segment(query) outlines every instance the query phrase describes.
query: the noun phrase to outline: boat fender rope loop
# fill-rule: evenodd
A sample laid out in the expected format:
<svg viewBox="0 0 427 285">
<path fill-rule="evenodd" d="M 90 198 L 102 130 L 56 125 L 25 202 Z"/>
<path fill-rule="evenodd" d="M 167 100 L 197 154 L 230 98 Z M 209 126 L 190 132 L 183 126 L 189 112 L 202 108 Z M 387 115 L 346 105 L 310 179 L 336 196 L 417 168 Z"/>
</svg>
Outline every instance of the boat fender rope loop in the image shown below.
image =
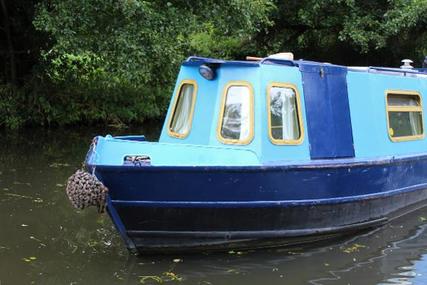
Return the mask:
<svg viewBox="0 0 427 285">
<path fill-rule="evenodd" d="M 78 209 L 83 209 L 90 206 L 96 206 L 99 213 L 103 213 L 105 209 L 106 204 L 106 200 L 108 192 L 108 188 L 100 181 L 93 175 L 85 171 L 80 169 L 75 172 L 74 174 L 69 177 L 66 188 L 66 193 L 73 206 Z"/>
</svg>

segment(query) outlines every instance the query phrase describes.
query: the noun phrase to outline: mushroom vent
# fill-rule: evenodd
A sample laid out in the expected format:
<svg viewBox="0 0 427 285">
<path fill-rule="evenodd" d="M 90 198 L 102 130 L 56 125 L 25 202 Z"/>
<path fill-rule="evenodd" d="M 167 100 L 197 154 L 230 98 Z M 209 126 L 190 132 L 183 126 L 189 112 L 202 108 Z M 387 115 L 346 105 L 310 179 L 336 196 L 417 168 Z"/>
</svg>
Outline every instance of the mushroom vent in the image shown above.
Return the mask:
<svg viewBox="0 0 427 285">
<path fill-rule="evenodd" d="M 415 68 L 411 65 L 413 62 L 413 61 L 409 59 L 404 59 L 401 61 L 403 64 L 403 65 L 399 67 L 402 69 L 411 69 Z"/>
</svg>

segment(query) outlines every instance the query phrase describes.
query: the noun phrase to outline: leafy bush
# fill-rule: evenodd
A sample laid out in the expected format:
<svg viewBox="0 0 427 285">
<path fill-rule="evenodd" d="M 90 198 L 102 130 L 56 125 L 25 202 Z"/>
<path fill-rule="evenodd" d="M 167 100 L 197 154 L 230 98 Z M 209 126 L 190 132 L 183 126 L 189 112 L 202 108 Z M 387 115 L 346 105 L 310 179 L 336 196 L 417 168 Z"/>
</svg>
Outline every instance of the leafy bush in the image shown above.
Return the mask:
<svg viewBox="0 0 427 285">
<path fill-rule="evenodd" d="M 60 124 L 74 124 L 80 122 L 95 122 L 124 123 L 141 122 L 145 119 L 157 117 L 164 113 L 181 62 L 188 56 L 193 54 L 212 55 L 231 57 L 263 26 L 268 24 L 268 14 L 272 7 L 270 0 L 194 1 L 153 1 L 131 0 L 126 1 L 104 0 L 87 1 L 83 0 L 54 0 L 44 1 L 38 6 L 34 24 L 37 29 L 48 34 L 51 39 L 50 47 L 42 52 L 44 70 L 42 84 L 45 90 L 31 90 L 38 98 L 32 108 L 37 107 L 38 112 L 29 121 Z"/>
<path fill-rule="evenodd" d="M 9 84 L 5 84 L 0 86 L 0 127 L 3 126 L 12 129 L 16 129 L 22 126 L 23 122 L 23 115 L 22 117 L 23 110 L 19 110 L 22 105 L 22 98 L 23 100 L 22 92 L 18 89 Z"/>
</svg>

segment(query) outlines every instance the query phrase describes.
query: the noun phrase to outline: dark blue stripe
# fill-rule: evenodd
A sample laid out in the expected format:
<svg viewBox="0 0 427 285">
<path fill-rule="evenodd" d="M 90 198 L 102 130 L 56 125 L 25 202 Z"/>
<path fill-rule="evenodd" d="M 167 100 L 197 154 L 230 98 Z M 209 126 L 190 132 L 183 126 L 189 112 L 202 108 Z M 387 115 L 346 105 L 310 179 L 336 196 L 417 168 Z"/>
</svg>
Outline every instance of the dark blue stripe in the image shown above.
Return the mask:
<svg viewBox="0 0 427 285">
<path fill-rule="evenodd" d="M 205 201 L 201 202 L 197 201 L 138 201 L 116 200 L 112 200 L 112 204 L 115 206 L 125 206 L 132 207 L 136 206 L 151 207 L 200 207 L 223 208 L 227 208 L 231 207 L 236 208 L 244 208 L 249 207 L 253 208 L 264 207 L 292 207 L 297 206 L 326 205 L 330 205 L 342 203 L 355 202 L 386 197 L 419 190 L 427 189 L 427 183 L 416 185 L 386 192 L 363 195 L 340 198 L 334 198 L 310 200 L 298 200 L 276 201 L 223 201 L 219 202 L 211 201 Z"/>
<path fill-rule="evenodd" d="M 96 175 L 110 190 L 112 200 L 135 201 L 166 201 L 177 202 L 181 201 L 204 202 L 252 202 L 273 201 L 277 202 L 294 200 L 303 201 L 311 200 L 316 201 L 339 199 L 368 195 L 383 195 L 388 192 L 421 187 L 427 183 L 427 156 L 409 158 L 391 159 L 381 161 L 369 161 L 365 163 L 355 161 L 346 165 L 327 163 L 317 165 L 278 166 L 246 167 L 129 167 L 96 166 Z"/>
</svg>

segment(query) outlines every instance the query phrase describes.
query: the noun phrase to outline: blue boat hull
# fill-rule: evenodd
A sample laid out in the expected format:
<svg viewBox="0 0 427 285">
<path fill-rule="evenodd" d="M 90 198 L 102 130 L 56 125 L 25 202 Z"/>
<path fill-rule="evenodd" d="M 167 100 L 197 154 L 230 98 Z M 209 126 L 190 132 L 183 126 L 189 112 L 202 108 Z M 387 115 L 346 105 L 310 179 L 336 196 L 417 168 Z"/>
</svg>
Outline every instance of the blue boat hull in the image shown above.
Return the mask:
<svg viewBox="0 0 427 285">
<path fill-rule="evenodd" d="M 108 209 L 113 221 L 130 249 L 136 249 L 141 252 L 184 251 L 195 250 L 221 250 L 233 248 L 260 247 L 302 243 L 348 233 L 380 225 L 396 217 L 425 205 L 427 198 L 427 155 L 370 161 L 335 160 L 299 165 L 248 167 L 144 167 L 122 166 L 96 166 L 96 175 L 110 189 Z"/>
</svg>

